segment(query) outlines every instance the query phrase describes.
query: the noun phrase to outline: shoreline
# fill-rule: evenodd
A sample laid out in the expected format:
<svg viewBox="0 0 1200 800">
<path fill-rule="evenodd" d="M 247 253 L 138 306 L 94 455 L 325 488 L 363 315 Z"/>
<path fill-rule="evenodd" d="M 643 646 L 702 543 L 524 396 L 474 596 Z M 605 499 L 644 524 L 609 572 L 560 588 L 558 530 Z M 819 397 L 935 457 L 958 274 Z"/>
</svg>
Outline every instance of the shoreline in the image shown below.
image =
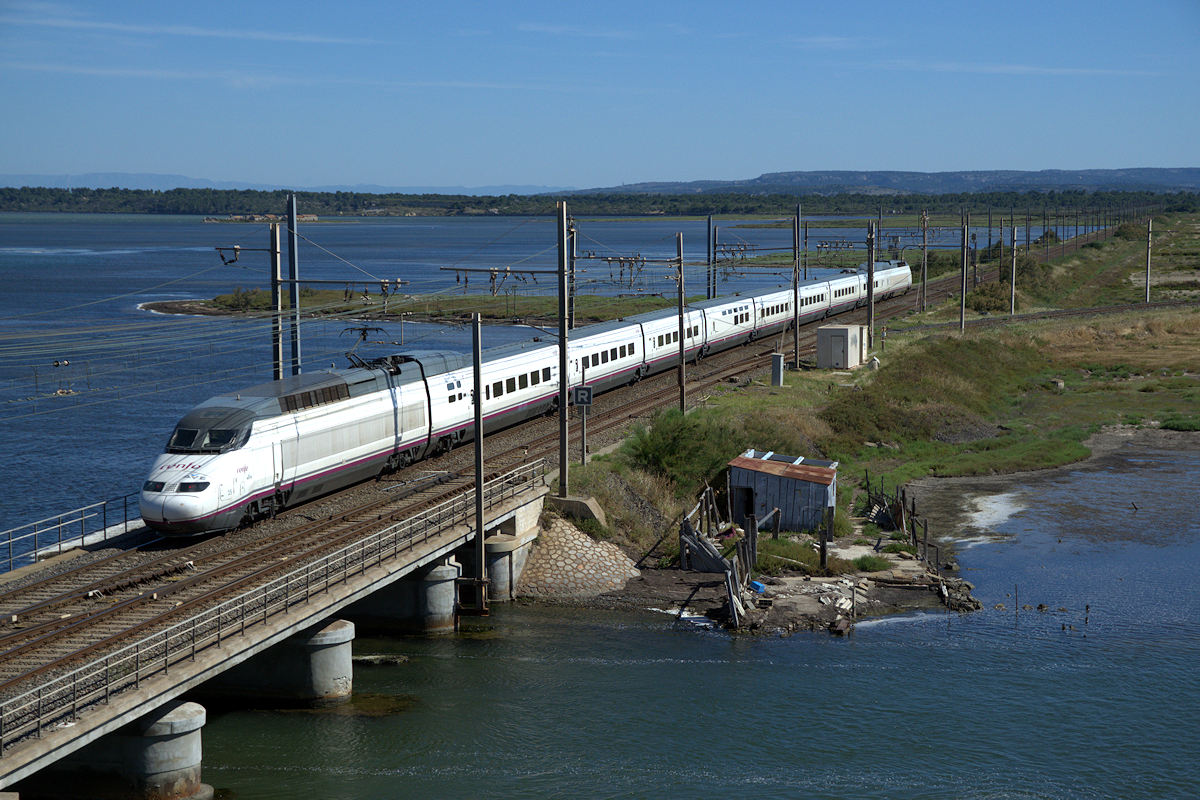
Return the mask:
<svg viewBox="0 0 1200 800">
<path fill-rule="evenodd" d="M 958 577 L 959 569 L 945 569 L 940 576 L 914 570 L 921 562 L 908 562 L 907 574 L 862 573 L 826 578 L 791 576 L 757 578 L 767 587 L 758 609 L 748 609 L 748 624 L 742 632 L 785 636 L 800 630 L 824 630 L 844 634 L 858 622 L 916 612 L 971 609 L 973 585 Z M 1200 432 L 1114 426 L 1099 431 L 1083 442 L 1092 454 L 1083 460 L 1055 467 L 991 475 L 923 478 L 908 485 L 909 495 L 917 498 L 919 513 L 937 524 L 936 542 L 947 549 L 941 561 L 957 561 L 957 545 L 973 540 L 964 536 L 971 516 L 982 512 L 974 502 L 980 498 L 1005 494 L 1023 482 L 1054 477 L 1082 470 L 1098 470 L 1115 467 L 1127 447 L 1173 450 L 1200 450 Z M 519 602 L 670 614 L 683 621 L 692 618 L 718 623 L 729 617 L 724 582 L 720 574 L 689 572 L 673 569 L 643 568 L 640 575 L 629 580 L 622 589 L 607 591 L 591 597 L 560 598 L 524 597 Z M 839 584 L 843 596 L 853 596 L 855 619 L 846 618 L 847 607 L 839 609 L 834 600 L 816 600 L 827 587 Z"/>
<path fill-rule="evenodd" d="M 1200 450 L 1200 432 L 1116 425 L 1106 427 L 1084 440 L 1082 444 L 1092 452 L 1086 459 L 1055 467 L 989 475 L 942 477 L 926 477 L 908 484 L 909 495 L 916 498 L 919 513 L 938 524 L 937 539 L 952 546 L 967 539 L 962 536 L 971 515 L 981 511 L 975 503 L 979 498 L 1006 494 L 1016 483 L 1054 478 L 1071 472 L 1099 470 L 1115 467 L 1121 459 L 1120 453 L 1129 446 L 1167 450 Z"/>
</svg>

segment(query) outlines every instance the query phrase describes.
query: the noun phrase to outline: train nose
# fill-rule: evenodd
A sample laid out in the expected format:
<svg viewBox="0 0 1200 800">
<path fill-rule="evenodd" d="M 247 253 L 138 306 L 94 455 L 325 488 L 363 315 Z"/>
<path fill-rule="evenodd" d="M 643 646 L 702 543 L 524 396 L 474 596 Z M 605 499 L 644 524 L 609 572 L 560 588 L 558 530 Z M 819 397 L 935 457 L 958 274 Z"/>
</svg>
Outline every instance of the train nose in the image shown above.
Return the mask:
<svg viewBox="0 0 1200 800">
<path fill-rule="evenodd" d="M 181 484 L 175 487 L 164 486 L 155 490 L 142 490 L 139 505 L 143 520 L 147 525 L 164 531 L 189 530 L 215 511 L 215 490 L 209 490 L 208 484 Z"/>
</svg>

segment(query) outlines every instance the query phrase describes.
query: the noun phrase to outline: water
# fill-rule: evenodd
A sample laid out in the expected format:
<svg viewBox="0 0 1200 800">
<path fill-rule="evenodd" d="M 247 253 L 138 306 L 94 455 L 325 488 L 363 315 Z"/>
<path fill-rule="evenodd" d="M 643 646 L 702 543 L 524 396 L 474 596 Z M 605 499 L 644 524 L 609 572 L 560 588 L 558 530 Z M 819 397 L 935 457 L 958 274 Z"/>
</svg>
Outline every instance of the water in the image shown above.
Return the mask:
<svg viewBox="0 0 1200 800">
<path fill-rule="evenodd" d="M 992 517 L 983 539 L 959 557 L 987 610 L 970 615 L 922 614 L 867 621 L 845 640 L 819 634 L 774 638 L 735 637 L 675 624 L 665 615 L 504 606 L 457 638 L 356 641 L 357 652 L 405 652 L 410 663 L 356 671 L 355 691 L 396 697 L 407 706 L 395 714 L 375 717 L 330 713 L 231 712 L 211 715 L 205 731 L 204 780 L 241 798 L 490 796 L 494 797 L 1073 798 L 1194 797 L 1200 789 L 1197 664 L 1200 660 L 1200 597 L 1192 588 L 1192 567 L 1200 556 L 1200 520 L 1193 502 L 1200 454 L 1133 450 L 1113 471 L 1081 470 L 1015 485 L 1005 518 Z M 1014 611 L 1014 585 L 1023 605 L 1046 604 L 1050 611 Z M 1154 499 L 1135 518 L 1127 499 Z"/>
</svg>

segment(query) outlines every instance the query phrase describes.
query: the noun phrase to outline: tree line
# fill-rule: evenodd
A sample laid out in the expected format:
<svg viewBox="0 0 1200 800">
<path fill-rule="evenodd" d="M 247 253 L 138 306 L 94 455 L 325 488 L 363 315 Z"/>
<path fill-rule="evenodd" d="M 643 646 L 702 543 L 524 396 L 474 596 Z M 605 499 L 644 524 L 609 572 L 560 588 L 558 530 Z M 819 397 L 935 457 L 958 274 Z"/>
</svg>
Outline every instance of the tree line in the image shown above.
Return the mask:
<svg viewBox="0 0 1200 800">
<path fill-rule="evenodd" d="M 1008 211 L 1060 209 L 1153 207 L 1166 212 L 1200 212 L 1200 192 L 1157 193 L 1148 191 L 1067 191 L 988 192 L 933 195 L 913 194 L 882 195 L 862 193 L 818 194 L 775 194 L 727 193 L 666 195 L 635 193 L 476 196 L 464 195 L 338 192 L 296 192 L 300 211 L 321 216 L 382 216 L 553 215 L 557 199 L 566 199 L 572 215 L 653 215 L 676 216 L 731 215 L 792 215 L 798 202 L 803 204 L 805 215 L 857 215 L 933 213 Z M 288 191 L 274 191 L 179 188 L 165 191 L 107 188 L 0 187 L 0 211 L 18 212 L 125 213 L 187 215 L 285 214 Z"/>
</svg>

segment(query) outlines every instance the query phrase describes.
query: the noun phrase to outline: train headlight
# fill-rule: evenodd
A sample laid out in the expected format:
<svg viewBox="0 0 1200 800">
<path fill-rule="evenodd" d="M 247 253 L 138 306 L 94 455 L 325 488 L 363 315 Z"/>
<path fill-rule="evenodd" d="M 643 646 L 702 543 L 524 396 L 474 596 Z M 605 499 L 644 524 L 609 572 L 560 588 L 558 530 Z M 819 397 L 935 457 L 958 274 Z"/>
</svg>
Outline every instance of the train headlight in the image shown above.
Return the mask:
<svg viewBox="0 0 1200 800">
<path fill-rule="evenodd" d="M 165 483 L 161 481 L 146 481 L 143 486 L 143 491 L 150 492 L 160 492 L 164 489 Z"/>
<path fill-rule="evenodd" d="M 210 484 L 209 482 L 183 482 L 178 485 L 178 491 L 182 493 L 187 492 L 201 492 L 208 488 Z"/>
</svg>

